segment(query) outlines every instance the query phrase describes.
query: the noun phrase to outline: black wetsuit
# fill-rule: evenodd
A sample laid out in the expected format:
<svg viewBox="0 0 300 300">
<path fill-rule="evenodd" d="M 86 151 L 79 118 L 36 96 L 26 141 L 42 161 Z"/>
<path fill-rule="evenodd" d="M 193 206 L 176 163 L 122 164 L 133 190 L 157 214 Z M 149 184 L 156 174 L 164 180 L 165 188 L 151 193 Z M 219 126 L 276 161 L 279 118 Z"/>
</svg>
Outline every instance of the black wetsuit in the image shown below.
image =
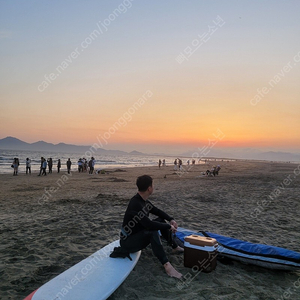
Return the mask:
<svg viewBox="0 0 300 300">
<path fill-rule="evenodd" d="M 170 232 L 171 225 L 165 222 L 164 220 L 171 221 L 173 218 L 153 205 L 150 201 L 146 200 L 146 201 L 137 193 L 130 201 L 124 216 L 120 238 L 120 243 L 121 247 L 125 248 L 128 252 L 132 253 L 143 249 L 151 243 L 153 252 L 163 265 L 168 261 L 157 230 L 160 230 L 163 236 L 169 241 L 173 248 L 177 248 L 177 244 L 170 241 L 171 237 L 171 230 Z M 154 220 L 149 220 L 149 213 L 153 214 L 160 217 Z"/>
</svg>

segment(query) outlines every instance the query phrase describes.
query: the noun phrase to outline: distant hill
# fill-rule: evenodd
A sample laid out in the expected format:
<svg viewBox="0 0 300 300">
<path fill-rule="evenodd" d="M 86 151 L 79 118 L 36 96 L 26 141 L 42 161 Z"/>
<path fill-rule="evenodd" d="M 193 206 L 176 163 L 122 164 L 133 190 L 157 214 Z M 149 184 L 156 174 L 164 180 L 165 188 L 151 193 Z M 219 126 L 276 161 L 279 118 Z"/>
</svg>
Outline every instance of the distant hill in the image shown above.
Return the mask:
<svg viewBox="0 0 300 300">
<path fill-rule="evenodd" d="M 194 151 L 189 151 L 181 154 L 182 156 L 187 157 L 191 157 L 197 158 L 202 156 L 203 159 L 211 157 L 217 158 L 242 159 L 264 160 L 273 161 L 284 161 L 286 162 L 291 161 L 295 162 L 300 161 L 300 154 L 291 153 L 287 152 L 277 152 L 271 151 L 265 152 L 250 148 L 238 149 L 221 149 L 211 148 L 213 149 L 208 149 L 204 151 L 198 149 L 194 149 Z"/>
<path fill-rule="evenodd" d="M 132 151 L 128 154 L 133 155 L 146 155 L 144 153 L 137 151 L 133 150 L 135 151 Z"/>
<path fill-rule="evenodd" d="M 266 152 L 260 153 L 256 155 L 257 159 L 277 161 L 300 161 L 300 155 L 286 152 L 278 152 L 268 151 L 270 152 Z"/>
<path fill-rule="evenodd" d="M 40 141 L 33 143 L 28 143 L 16 138 L 12 137 L 7 137 L 0 140 L 0 149 L 11 150 L 43 151 L 54 152 L 77 153 L 84 153 L 91 150 L 91 149 L 92 145 L 86 146 L 81 146 L 69 144 L 62 143 L 56 144 L 48 143 L 44 141 Z M 115 155 L 126 155 L 130 154 L 135 155 L 143 155 L 143 153 L 137 151 L 133 151 L 129 153 L 124 151 L 116 150 L 108 150 L 101 148 L 93 149 L 92 150 L 98 154 Z"/>
<path fill-rule="evenodd" d="M 14 149 L 19 150 L 21 147 L 22 149 L 23 150 L 29 150 L 29 144 L 18 139 L 13 137 L 7 137 L 5 138 L 0 140 L 0 148 L 5 149 L 16 150 Z"/>
</svg>

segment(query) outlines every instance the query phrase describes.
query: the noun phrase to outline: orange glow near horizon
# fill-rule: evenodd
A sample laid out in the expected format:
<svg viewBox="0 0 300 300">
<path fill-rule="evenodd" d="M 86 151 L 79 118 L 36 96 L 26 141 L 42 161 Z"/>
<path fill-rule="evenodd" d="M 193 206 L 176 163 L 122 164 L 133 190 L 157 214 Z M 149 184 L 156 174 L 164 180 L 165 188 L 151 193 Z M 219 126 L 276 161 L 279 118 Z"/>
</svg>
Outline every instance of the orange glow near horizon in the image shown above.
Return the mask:
<svg viewBox="0 0 300 300">
<path fill-rule="evenodd" d="M 176 96 L 166 99 L 161 103 L 162 99 L 153 92 L 153 96 L 149 97 L 146 102 L 135 110 L 130 110 L 135 102 L 132 98 L 116 101 L 117 105 L 111 106 L 107 104 L 103 106 L 99 103 L 91 101 L 94 107 L 90 112 L 82 111 L 82 106 L 72 107 L 71 113 L 68 114 L 68 106 L 61 108 L 58 115 L 53 114 L 50 116 L 40 115 L 40 108 L 32 109 L 30 119 L 26 114 L 21 114 L 17 123 L 6 114 L 1 120 L 9 129 L 4 137 L 11 135 L 27 142 L 35 142 L 39 140 L 55 143 L 64 143 L 84 145 L 94 144 L 99 138 L 105 147 L 109 149 L 109 145 L 120 144 L 129 144 L 154 145 L 161 144 L 172 148 L 172 145 L 184 145 L 198 147 L 202 146 L 215 139 L 218 131 L 222 132 L 223 136 L 222 140 L 218 141 L 218 147 L 261 147 L 300 148 L 300 142 L 297 135 L 300 130 L 300 123 L 295 112 L 288 111 L 285 113 L 286 108 L 278 103 L 280 110 L 269 111 L 269 103 L 262 103 L 253 108 L 246 99 L 238 104 L 237 99 L 232 98 L 229 100 L 224 97 L 219 100 L 205 100 L 206 106 L 186 105 L 187 100 L 177 99 L 177 103 L 171 103 Z M 139 100 L 139 95 L 134 98 Z M 222 106 L 225 101 L 226 107 Z"/>
<path fill-rule="evenodd" d="M 14 124 L 11 124 L 11 131 L 16 133 L 8 134 L 30 143 L 42 140 L 56 144 L 61 142 L 70 144 L 85 145 L 91 145 L 100 141 L 104 148 L 108 149 L 115 144 L 126 144 L 155 145 L 164 145 L 172 149 L 172 145 L 180 145 L 188 147 L 202 147 L 211 142 L 218 140 L 217 147 L 235 147 L 239 148 L 244 147 L 259 148 L 263 147 L 296 148 L 300 148 L 300 142 L 290 129 L 290 123 L 280 124 L 274 128 L 264 127 L 258 122 L 253 126 L 247 126 L 247 122 L 241 123 L 241 120 L 237 121 L 232 120 L 228 122 L 220 117 L 216 123 L 211 122 L 209 118 L 200 122 L 189 120 L 189 117 L 182 118 L 181 122 L 170 123 L 157 119 L 154 123 L 149 117 L 145 116 L 144 120 L 135 120 L 133 115 L 132 120 L 125 125 L 117 127 L 115 121 L 113 121 L 101 124 L 101 128 L 96 128 L 95 124 L 86 124 L 86 128 L 80 127 L 73 123 L 55 124 L 50 129 L 41 129 L 37 125 L 35 129 L 31 129 L 29 125 L 25 124 L 22 129 L 14 128 Z M 234 124 L 241 124 L 240 128 Z"/>
</svg>

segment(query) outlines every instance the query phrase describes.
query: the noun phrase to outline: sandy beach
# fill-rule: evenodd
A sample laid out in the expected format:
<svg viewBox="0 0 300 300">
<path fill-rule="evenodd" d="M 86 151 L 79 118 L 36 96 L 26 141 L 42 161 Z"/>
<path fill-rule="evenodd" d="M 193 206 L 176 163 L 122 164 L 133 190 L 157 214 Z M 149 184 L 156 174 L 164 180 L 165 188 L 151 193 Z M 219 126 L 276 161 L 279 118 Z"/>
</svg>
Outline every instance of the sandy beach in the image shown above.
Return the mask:
<svg viewBox="0 0 300 300">
<path fill-rule="evenodd" d="M 1 175 L 0 230 L 1 234 L 0 259 L 0 283 L 1 299 L 22 299 L 49 280 L 117 238 L 128 200 L 136 193 L 135 181 L 137 176 L 147 174 L 154 178 L 154 193 L 149 200 L 173 216 L 181 227 L 197 230 L 204 230 L 256 243 L 269 244 L 300 252 L 299 208 L 300 188 L 300 164 L 254 161 L 224 161 L 219 175 L 215 177 L 202 176 L 201 173 L 212 166 L 213 162 L 208 165 L 185 166 L 185 170 L 180 175 L 173 171 L 173 166 L 130 168 L 109 170 L 106 174 L 98 174 L 90 175 L 74 171 L 69 174 L 55 172 L 39 178 L 37 174 Z M 149 247 L 144 250 L 136 267 L 125 281 L 109 299 L 113 300 L 122 299 L 188 299 L 299 299 L 300 291 L 300 272 L 290 272 L 274 271 L 235 262 L 229 265 L 218 262 L 216 270 L 210 273 L 201 273 L 189 280 L 192 270 L 183 266 L 183 255 L 171 255 L 171 249 L 165 246 L 170 262 L 184 275 L 184 284 L 180 288 L 176 279 L 168 277 Z"/>
</svg>

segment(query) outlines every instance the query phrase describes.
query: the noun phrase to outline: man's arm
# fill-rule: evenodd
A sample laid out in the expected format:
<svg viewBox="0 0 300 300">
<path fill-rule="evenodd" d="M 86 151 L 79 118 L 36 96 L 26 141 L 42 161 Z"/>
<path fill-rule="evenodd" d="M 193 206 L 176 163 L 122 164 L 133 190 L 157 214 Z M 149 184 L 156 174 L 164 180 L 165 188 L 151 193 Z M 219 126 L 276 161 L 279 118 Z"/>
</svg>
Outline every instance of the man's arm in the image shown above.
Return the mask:
<svg viewBox="0 0 300 300">
<path fill-rule="evenodd" d="M 174 219 L 174 218 L 168 215 L 168 214 L 154 206 L 149 200 L 148 202 L 150 203 L 151 207 L 151 209 L 149 211 L 150 213 L 155 215 L 161 218 L 170 222 L 170 221 Z"/>
<path fill-rule="evenodd" d="M 146 229 L 151 230 L 163 230 L 165 229 L 170 230 L 172 226 L 170 224 L 154 221 L 153 221 L 148 217 L 148 213 L 154 207 L 151 203 L 147 203 L 147 204 L 148 205 L 144 206 L 138 201 L 131 201 L 126 212 L 124 217 L 123 226 L 127 225 L 128 222 L 132 221 L 135 223 L 139 223 L 139 225 Z M 171 218 L 166 214 L 162 214 L 162 218 L 166 217 L 167 218 L 171 220 L 173 218 Z M 136 199 L 131 199 L 134 200 Z"/>
<path fill-rule="evenodd" d="M 161 230 L 168 229 L 168 230 L 172 229 L 172 228 L 171 224 L 159 222 L 150 220 L 147 216 L 145 216 L 141 219 L 140 220 L 140 224 L 144 227 L 149 230 Z"/>
</svg>

